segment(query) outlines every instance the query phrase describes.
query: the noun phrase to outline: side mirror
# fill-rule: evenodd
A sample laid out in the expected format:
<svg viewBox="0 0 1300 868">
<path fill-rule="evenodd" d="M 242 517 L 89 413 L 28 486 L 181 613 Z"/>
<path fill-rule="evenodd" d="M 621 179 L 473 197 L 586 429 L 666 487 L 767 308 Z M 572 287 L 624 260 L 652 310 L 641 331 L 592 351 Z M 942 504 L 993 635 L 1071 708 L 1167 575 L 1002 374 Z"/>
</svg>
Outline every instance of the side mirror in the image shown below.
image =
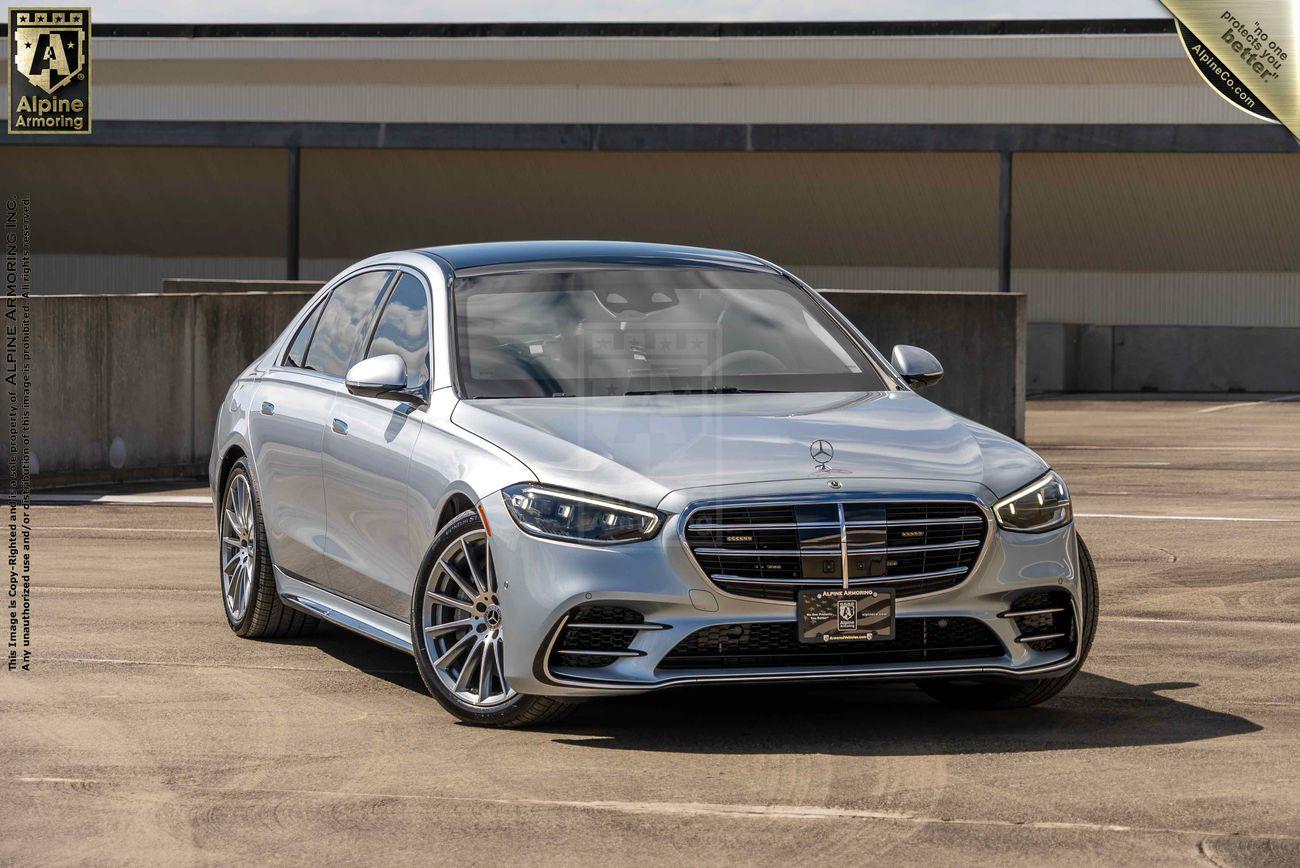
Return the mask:
<svg viewBox="0 0 1300 868">
<path fill-rule="evenodd" d="M 348 370 L 345 382 L 348 392 L 355 395 L 404 401 L 411 400 L 421 400 L 407 392 L 407 371 L 404 361 L 399 354 L 387 354 L 370 358 L 357 363 Z"/>
<path fill-rule="evenodd" d="M 943 369 L 936 357 L 924 349 L 907 345 L 897 345 L 892 349 L 891 360 L 892 364 L 908 385 L 919 390 L 934 385 L 943 378 Z"/>
</svg>

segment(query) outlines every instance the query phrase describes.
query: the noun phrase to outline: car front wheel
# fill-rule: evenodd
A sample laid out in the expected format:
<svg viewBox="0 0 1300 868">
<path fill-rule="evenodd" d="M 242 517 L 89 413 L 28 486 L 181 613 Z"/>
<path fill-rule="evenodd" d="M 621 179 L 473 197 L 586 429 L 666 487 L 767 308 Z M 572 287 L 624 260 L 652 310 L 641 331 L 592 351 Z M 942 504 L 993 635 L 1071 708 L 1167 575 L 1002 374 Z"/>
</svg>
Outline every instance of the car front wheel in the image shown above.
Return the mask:
<svg viewBox="0 0 1300 868">
<path fill-rule="evenodd" d="M 556 720 L 570 709 L 571 703 L 549 697 L 518 694 L 505 679 L 502 628 L 506 614 L 502 607 L 489 536 L 478 513 L 472 510 L 460 514 L 441 531 L 433 546 L 431 565 L 415 586 L 411 612 L 412 635 L 419 671 L 428 689 L 446 710 L 466 723 L 495 727 L 523 727 Z"/>
</svg>

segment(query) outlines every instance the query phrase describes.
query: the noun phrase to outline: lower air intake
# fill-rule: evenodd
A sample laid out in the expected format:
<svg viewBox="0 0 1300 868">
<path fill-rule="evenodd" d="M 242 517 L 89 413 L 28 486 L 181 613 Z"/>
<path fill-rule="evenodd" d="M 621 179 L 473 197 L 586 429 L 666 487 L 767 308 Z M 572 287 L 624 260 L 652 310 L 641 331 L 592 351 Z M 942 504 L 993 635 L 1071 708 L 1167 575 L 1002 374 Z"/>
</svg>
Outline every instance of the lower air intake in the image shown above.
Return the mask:
<svg viewBox="0 0 1300 868">
<path fill-rule="evenodd" d="M 677 644 L 658 665 L 657 669 L 725 669 L 827 666 L 961 660 L 980 660 L 1004 657 L 1005 649 L 991 629 L 980 620 L 971 618 L 927 618 L 898 618 L 895 638 L 891 640 L 847 643 L 837 643 L 832 647 L 822 644 L 808 644 L 798 641 L 796 622 L 788 621 L 719 625 L 696 631 Z"/>
</svg>

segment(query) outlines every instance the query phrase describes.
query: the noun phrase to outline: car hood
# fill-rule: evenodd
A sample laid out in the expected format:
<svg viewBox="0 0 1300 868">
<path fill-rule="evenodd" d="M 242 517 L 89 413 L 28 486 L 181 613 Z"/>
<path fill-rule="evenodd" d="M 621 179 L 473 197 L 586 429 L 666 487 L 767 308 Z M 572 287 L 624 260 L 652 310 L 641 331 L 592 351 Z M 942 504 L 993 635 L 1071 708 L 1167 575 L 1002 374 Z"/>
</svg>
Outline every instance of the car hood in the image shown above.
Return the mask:
<svg viewBox="0 0 1300 868">
<path fill-rule="evenodd" d="M 1005 436 L 942 409 L 912 392 L 901 392 L 486 399 L 459 402 L 451 415 L 453 423 L 500 446 L 528 466 L 540 482 L 648 505 L 658 504 L 668 493 L 682 489 L 809 478 L 819 486 L 827 478 L 908 479 L 982 484 L 994 496 L 1003 496 L 1046 470 L 1044 462 L 1028 448 Z M 835 450 L 824 471 L 819 469 L 809 453 L 812 443 L 826 440 Z"/>
</svg>

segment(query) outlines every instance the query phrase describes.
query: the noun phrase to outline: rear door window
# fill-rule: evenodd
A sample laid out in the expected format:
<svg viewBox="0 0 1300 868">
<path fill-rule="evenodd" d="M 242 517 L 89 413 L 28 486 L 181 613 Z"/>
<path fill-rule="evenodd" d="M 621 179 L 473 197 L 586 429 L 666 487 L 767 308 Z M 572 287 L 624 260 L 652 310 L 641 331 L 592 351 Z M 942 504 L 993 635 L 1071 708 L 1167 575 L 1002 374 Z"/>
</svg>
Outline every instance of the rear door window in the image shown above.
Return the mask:
<svg viewBox="0 0 1300 868">
<path fill-rule="evenodd" d="M 305 367 L 338 378 L 344 377 L 350 366 L 360 359 L 361 351 L 368 337 L 378 303 L 390 275 L 387 271 L 365 272 L 336 286 L 325 305 L 307 351 Z"/>
</svg>

